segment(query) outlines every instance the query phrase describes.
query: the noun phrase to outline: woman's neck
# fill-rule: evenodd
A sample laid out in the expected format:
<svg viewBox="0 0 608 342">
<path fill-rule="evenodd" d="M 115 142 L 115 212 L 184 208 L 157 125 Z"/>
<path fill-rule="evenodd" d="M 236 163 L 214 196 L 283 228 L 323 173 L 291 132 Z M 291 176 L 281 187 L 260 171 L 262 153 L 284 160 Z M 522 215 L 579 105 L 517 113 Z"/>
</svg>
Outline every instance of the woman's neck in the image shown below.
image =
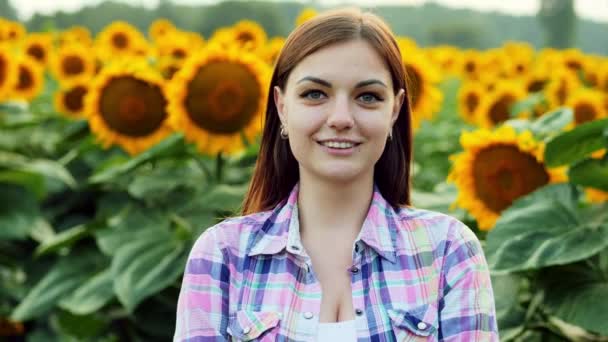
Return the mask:
<svg viewBox="0 0 608 342">
<path fill-rule="evenodd" d="M 304 173 L 300 173 L 300 179 L 298 199 L 298 206 L 300 222 L 300 232 L 302 236 L 325 238 L 330 238 L 335 236 L 345 238 L 351 237 L 356 238 L 367 215 L 373 194 L 373 174 L 351 182 L 338 184 L 331 182 L 320 181 L 316 178 L 309 177 Z"/>
</svg>

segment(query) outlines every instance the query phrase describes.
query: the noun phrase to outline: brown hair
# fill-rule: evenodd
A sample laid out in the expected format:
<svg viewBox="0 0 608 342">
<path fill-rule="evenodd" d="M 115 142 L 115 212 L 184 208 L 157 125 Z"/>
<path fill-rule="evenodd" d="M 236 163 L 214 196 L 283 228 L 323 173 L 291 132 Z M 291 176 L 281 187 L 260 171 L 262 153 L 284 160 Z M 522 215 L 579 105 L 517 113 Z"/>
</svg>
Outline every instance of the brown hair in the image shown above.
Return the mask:
<svg viewBox="0 0 608 342">
<path fill-rule="evenodd" d="M 374 14 L 353 8 L 326 12 L 304 23 L 289 35 L 276 63 L 269 88 L 263 132 L 259 153 L 252 179 L 241 210 L 242 215 L 273 209 L 286 198 L 299 179 L 298 163 L 291 151 L 288 141 L 280 138 L 280 121 L 273 95 L 273 88 L 277 86 L 284 90 L 289 75 L 299 62 L 309 55 L 326 46 L 355 39 L 363 39 L 373 46 L 386 63 L 391 74 L 395 95 L 402 88 L 405 92 L 405 99 L 392 132 L 393 138 L 388 142 L 374 169 L 374 181 L 384 198 L 394 207 L 410 205 L 410 168 L 412 156 L 412 140 L 409 92 L 406 86 L 406 77 L 399 48 L 390 29 L 384 21 Z"/>
</svg>

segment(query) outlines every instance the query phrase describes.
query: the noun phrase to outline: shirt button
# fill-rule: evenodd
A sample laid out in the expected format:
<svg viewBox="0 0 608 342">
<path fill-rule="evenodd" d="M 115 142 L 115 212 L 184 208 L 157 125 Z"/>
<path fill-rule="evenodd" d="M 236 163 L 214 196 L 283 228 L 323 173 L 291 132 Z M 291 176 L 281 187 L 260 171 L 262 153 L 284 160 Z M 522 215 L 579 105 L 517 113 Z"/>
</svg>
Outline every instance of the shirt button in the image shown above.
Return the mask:
<svg viewBox="0 0 608 342">
<path fill-rule="evenodd" d="M 419 322 L 417 325 L 417 327 L 421 330 L 425 330 L 427 328 L 427 324 L 423 322 Z"/>
<path fill-rule="evenodd" d="M 360 316 L 363 315 L 363 310 L 359 308 L 358 307 L 355 311 L 356 315 Z"/>
<path fill-rule="evenodd" d="M 300 248 L 296 245 L 292 245 L 294 246 L 291 246 L 293 250 L 299 251 Z"/>
<path fill-rule="evenodd" d="M 359 253 L 360 248 L 358 244 L 355 244 L 355 252 L 358 253 Z"/>
<path fill-rule="evenodd" d="M 356 274 L 360 271 L 359 270 L 356 266 L 354 266 L 350 268 L 350 272 L 354 274 Z"/>
<path fill-rule="evenodd" d="M 244 333 L 242 334 L 246 334 L 245 335 L 250 333 L 251 329 L 250 327 L 245 327 L 242 332 Z"/>
<path fill-rule="evenodd" d="M 305 319 L 310 319 L 314 317 L 313 313 L 311 312 L 305 312 L 303 315 Z"/>
</svg>

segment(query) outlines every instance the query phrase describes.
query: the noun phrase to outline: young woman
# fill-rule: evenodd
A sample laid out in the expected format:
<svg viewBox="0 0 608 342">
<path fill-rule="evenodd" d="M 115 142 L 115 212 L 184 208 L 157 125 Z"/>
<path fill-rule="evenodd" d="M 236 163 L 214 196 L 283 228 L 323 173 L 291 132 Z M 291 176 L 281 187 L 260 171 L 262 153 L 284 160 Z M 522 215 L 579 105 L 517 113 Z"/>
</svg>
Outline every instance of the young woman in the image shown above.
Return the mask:
<svg viewBox="0 0 608 342">
<path fill-rule="evenodd" d="M 288 38 L 278 59 L 272 77 L 259 156 L 252 181 L 244 202 L 242 216 L 228 219 L 205 231 L 195 243 L 188 261 L 178 305 L 175 341 L 480 341 L 498 341 L 493 294 L 487 263 L 478 240 L 468 227 L 452 217 L 410 206 L 410 168 L 412 156 L 411 117 L 406 79 L 399 49 L 389 27 L 375 15 L 352 9 L 325 13 L 300 26 Z"/>
</svg>

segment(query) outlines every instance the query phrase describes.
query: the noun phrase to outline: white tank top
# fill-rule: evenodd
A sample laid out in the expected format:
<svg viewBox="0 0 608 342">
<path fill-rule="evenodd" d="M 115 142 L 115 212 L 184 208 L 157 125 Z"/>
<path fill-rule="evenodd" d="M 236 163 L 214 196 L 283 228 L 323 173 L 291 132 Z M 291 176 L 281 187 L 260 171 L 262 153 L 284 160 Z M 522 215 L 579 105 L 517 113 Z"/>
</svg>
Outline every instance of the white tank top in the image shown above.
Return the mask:
<svg viewBox="0 0 608 342">
<path fill-rule="evenodd" d="M 319 323 L 318 327 L 317 342 L 334 342 L 338 341 L 351 342 L 356 342 L 357 338 L 355 320 L 337 322 L 335 323 Z"/>
</svg>

